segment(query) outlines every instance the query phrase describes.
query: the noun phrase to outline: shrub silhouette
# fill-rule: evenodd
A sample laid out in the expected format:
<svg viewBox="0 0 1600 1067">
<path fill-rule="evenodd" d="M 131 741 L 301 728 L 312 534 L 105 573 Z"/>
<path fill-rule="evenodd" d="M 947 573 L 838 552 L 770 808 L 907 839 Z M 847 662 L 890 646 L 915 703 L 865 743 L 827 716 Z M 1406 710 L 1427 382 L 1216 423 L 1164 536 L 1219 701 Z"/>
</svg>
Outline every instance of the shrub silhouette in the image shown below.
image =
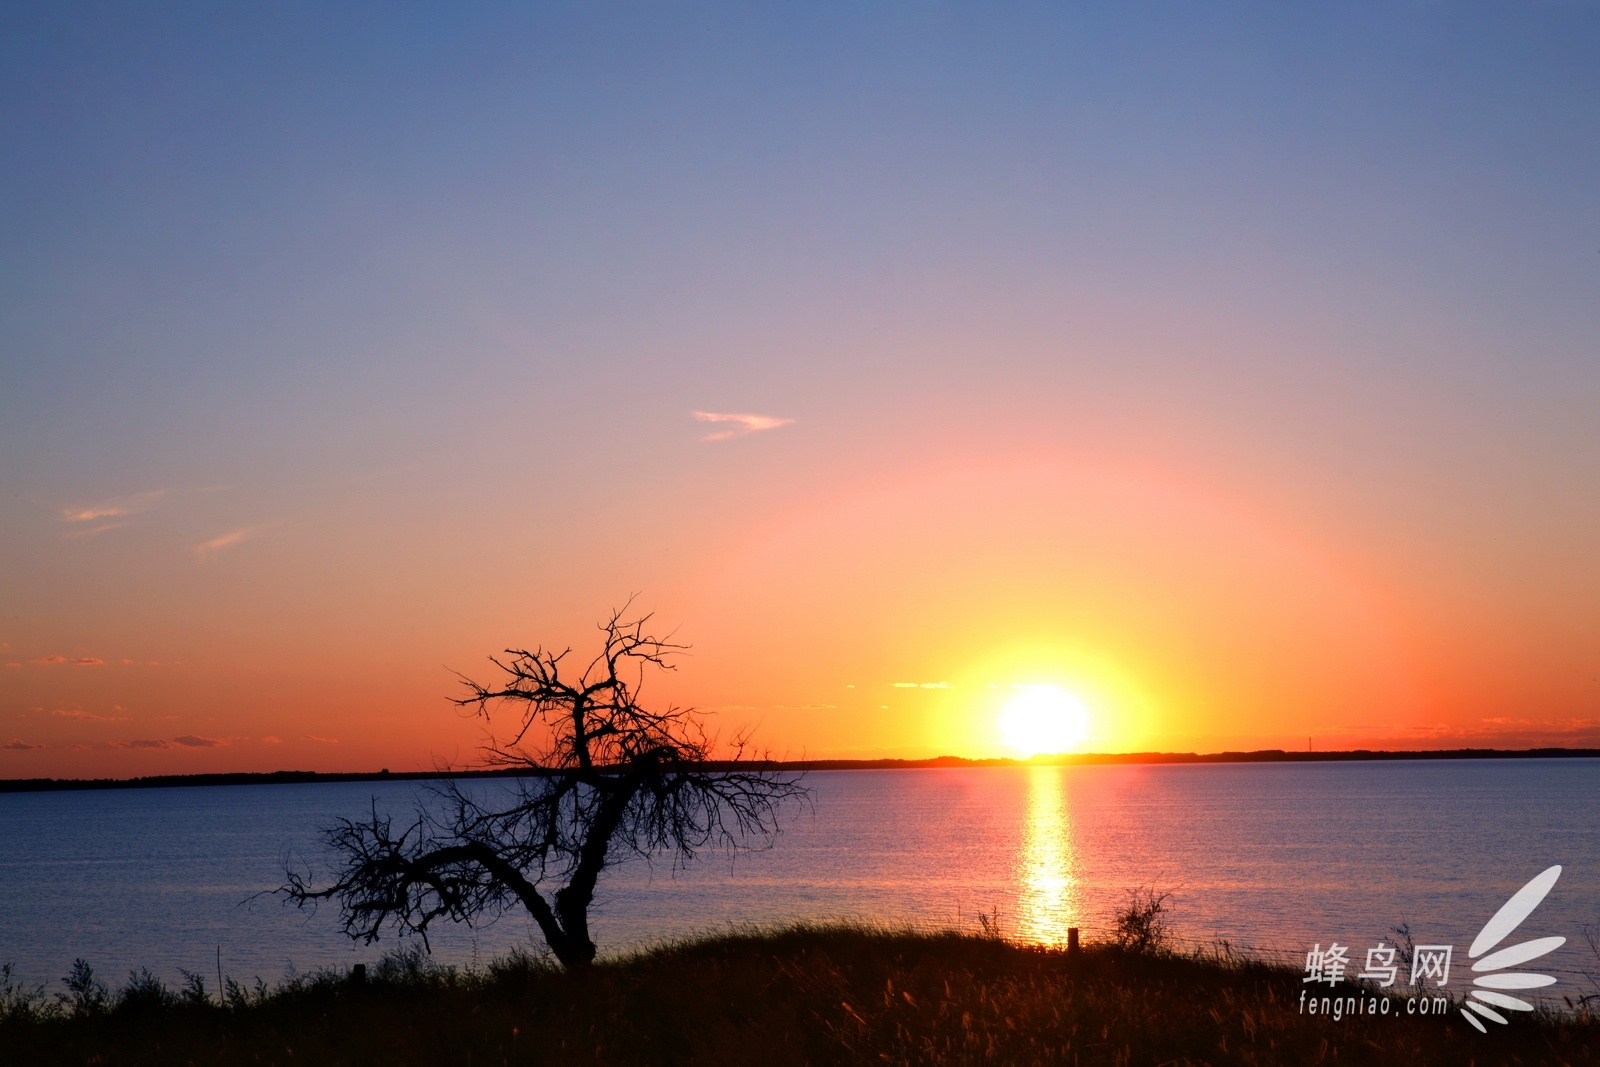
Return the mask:
<svg viewBox="0 0 1600 1067">
<path fill-rule="evenodd" d="M 508 794 L 486 802 L 452 782 L 437 789 L 435 808 L 423 807 L 403 830 L 376 809 L 363 821 L 342 820 L 324 833 L 328 844 L 344 863 L 331 884 L 318 888 L 292 869 L 279 892 L 299 907 L 330 899 L 338 903 L 345 933 L 370 944 L 387 925 L 426 936 L 430 924 L 439 919 L 468 923 L 520 906 L 533 918 L 553 954 L 567 968 L 587 967 L 597 951 L 589 931 L 589 910 L 601 874 L 626 854 L 685 863 L 704 847 L 748 847 L 775 834 L 783 805 L 809 796 L 798 779 L 747 760 L 745 736 L 733 738 L 731 759 L 712 760 L 713 740 L 693 709 L 647 710 L 638 695 L 646 669 L 672 669 L 671 659 L 686 648 L 645 633 L 648 615 L 624 622 L 626 606 L 600 625 L 603 646 L 587 666 L 575 672 L 566 661 L 571 651 L 507 650 L 506 659 L 490 658 L 503 675 L 493 687 L 462 677 L 471 694 L 455 703 L 474 709 L 492 727 L 485 753 L 487 765 L 522 770 Z M 496 708 L 512 707 L 509 721 L 498 718 Z"/>
<path fill-rule="evenodd" d="M 1170 892 L 1157 892 L 1154 887 L 1140 887 L 1130 891 L 1128 904 L 1116 914 L 1112 942 L 1123 951 L 1142 954 L 1162 953 L 1168 950 L 1171 935 L 1169 913 Z"/>
</svg>

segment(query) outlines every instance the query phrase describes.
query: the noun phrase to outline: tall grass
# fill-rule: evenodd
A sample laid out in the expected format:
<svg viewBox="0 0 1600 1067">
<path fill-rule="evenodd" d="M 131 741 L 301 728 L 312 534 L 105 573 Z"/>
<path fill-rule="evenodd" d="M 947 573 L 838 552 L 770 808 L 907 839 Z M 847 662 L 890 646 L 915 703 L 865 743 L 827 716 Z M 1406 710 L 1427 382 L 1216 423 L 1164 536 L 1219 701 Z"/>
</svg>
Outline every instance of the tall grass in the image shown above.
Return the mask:
<svg viewBox="0 0 1600 1067">
<path fill-rule="evenodd" d="M 78 974 L 87 993 L 46 998 L 41 990 L 0 983 L 0 1063 L 640 1064 L 1026 1063 L 1463 1064 L 1600 1062 L 1600 1023 L 1588 1015 L 1522 1017 L 1484 1037 L 1456 1017 L 1332 1017 L 1299 1015 L 1300 973 L 1224 952 L 1191 954 L 1091 945 L 1075 956 L 989 937 L 840 926 L 798 926 L 676 942 L 569 974 L 534 956 L 514 956 L 473 971 L 441 967 L 414 950 L 389 956 L 357 983 L 348 972 L 325 970 L 249 990 L 231 982 L 211 996 L 193 979 L 176 991 L 142 974 L 116 992 L 98 996 L 92 970 Z"/>
</svg>

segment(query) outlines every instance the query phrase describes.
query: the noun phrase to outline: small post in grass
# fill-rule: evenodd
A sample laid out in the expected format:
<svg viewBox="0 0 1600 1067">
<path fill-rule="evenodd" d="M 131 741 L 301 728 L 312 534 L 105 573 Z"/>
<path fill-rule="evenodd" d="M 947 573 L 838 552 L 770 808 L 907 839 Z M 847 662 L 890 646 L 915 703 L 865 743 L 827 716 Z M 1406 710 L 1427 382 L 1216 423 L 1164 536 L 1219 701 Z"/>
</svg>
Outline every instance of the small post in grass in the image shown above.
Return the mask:
<svg viewBox="0 0 1600 1067">
<path fill-rule="evenodd" d="M 1067 953 L 1069 957 L 1077 955 L 1080 951 L 1079 928 L 1073 927 L 1068 929 Z"/>
</svg>

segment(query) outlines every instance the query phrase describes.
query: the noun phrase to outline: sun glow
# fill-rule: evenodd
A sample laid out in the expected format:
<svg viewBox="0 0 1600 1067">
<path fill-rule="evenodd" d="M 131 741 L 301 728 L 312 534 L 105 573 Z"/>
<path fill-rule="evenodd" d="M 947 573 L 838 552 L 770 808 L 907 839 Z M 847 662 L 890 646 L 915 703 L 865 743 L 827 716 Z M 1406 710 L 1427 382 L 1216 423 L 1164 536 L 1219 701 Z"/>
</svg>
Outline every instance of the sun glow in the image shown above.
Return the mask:
<svg viewBox="0 0 1600 1067">
<path fill-rule="evenodd" d="M 999 716 L 999 729 L 1005 743 L 1025 756 L 1070 752 L 1081 744 L 1089 732 L 1090 718 L 1088 707 L 1076 695 L 1052 685 L 1018 686 L 1021 691 L 1006 703 Z"/>
</svg>

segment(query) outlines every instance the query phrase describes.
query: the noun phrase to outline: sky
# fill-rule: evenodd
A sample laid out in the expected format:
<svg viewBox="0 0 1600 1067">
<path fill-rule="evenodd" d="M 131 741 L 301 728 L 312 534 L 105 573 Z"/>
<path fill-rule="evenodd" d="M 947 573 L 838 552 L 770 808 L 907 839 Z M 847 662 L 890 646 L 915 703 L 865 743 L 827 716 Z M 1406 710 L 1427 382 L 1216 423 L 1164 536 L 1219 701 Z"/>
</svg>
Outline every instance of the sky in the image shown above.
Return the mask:
<svg viewBox="0 0 1600 1067">
<path fill-rule="evenodd" d="M 473 762 L 485 727 L 449 703 L 505 647 L 594 649 L 597 622 L 627 603 L 691 649 L 643 698 L 704 709 L 716 732 L 790 759 L 1012 755 L 996 723 L 1021 686 L 1055 686 L 1083 701 L 1092 751 L 1600 746 L 1600 64 L 1600 6 L 1590 3 L 1385 2 L 1330 4 L 5 4 L 0 29 L 0 777 L 103 777 L 216 771 L 425 769 Z"/>
</svg>

